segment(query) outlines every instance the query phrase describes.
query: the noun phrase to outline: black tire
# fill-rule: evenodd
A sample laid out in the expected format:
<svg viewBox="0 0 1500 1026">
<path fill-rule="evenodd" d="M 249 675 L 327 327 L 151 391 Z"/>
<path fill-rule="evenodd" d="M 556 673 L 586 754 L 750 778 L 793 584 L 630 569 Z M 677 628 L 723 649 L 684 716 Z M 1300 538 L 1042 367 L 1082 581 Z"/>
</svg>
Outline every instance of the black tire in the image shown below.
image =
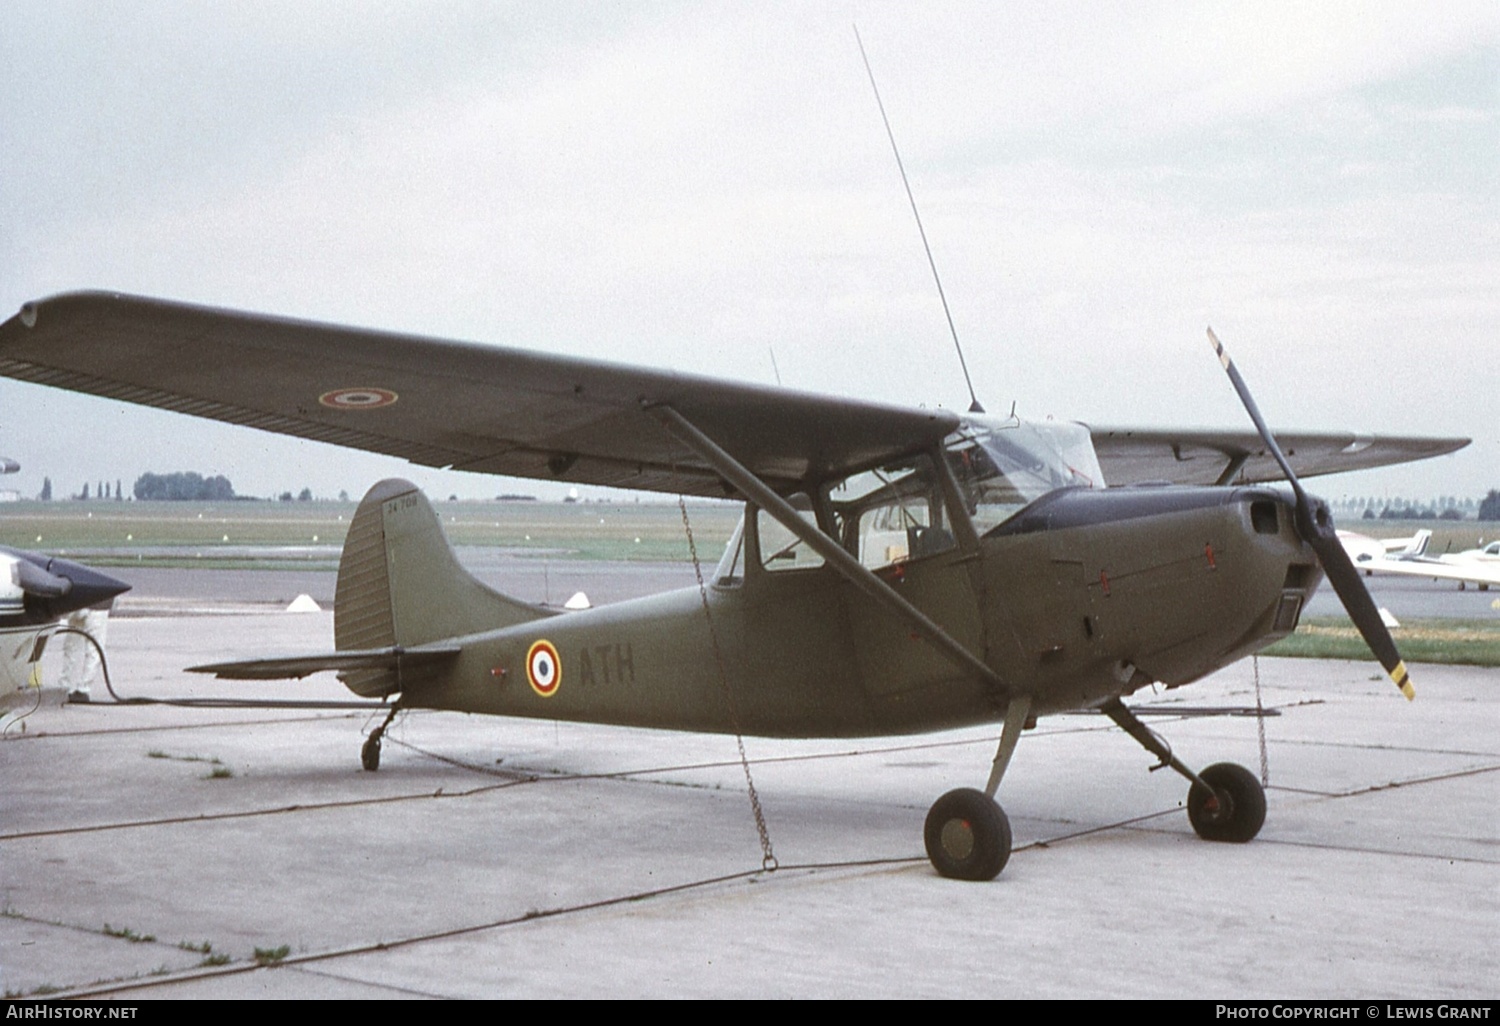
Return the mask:
<svg viewBox="0 0 1500 1026">
<path fill-rule="evenodd" d="M 930 860 L 939 874 L 948 878 L 987 882 L 997 876 L 1007 863 L 1012 848 L 1012 833 L 1007 817 L 999 805 L 980 791 L 972 789 L 956 789 L 945 794 L 934 803 L 927 816 L 924 829 L 925 846 Z"/>
<path fill-rule="evenodd" d="M 1229 763 L 1219 763 L 1206 768 L 1198 776 L 1213 789 L 1213 794 L 1196 782 L 1191 786 L 1188 797 L 1188 815 L 1195 832 L 1205 840 L 1237 843 L 1246 843 L 1257 835 L 1265 820 L 1266 804 L 1264 791 L 1256 776 L 1243 766 Z"/>
<path fill-rule="evenodd" d="M 381 748 L 381 736 L 376 733 L 368 737 L 361 748 L 361 762 L 365 771 L 374 772 L 378 770 L 380 764 Z"/>
</svg>

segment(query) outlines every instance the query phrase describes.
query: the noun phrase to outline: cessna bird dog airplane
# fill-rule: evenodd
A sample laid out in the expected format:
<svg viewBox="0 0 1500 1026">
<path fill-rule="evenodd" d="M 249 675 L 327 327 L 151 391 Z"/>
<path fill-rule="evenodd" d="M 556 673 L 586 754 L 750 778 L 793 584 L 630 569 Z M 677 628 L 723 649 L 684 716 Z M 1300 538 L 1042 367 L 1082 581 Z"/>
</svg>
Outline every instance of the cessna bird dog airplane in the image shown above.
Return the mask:
<svg viewBox="0 0 1500 1026">
<path fill-rule="evenodd" d="M 907 733 L 1002 721 L 1001 737 L 985 790 L 957 789 L 937 799 L 926 820 L 926 850 L 944 876 L 993 879 L 1010 856 L 1010 825 L 993 797 L 1022 730 L 1042 714 L 1096 707 L 1191 782 L 1187 809 L 1194 830 L 1207 839 L 1247 842 L 1261 829 L 1266 801 L 1254 774 L 1230 763 L 1190 770 L 1120 700 L 1147 684 L 1185 685 L 1288 634 L 1325 572 L 1381 662 L 1409 698 L 1412 687 L 1391 639 L 1335 534 L 1326 506 L 1304 494 L 1297 477 L 1376 466 L 1451 452 L 1468 441 L 1305 434 L 1273 440 L 1232 363 L 1214 343 L 1259 432 L 1143 431 L 889 406 L 494 347 L 405 336 L 102 293 L 74 293 L 27 304 L 0 328 L 0 375 L 403 457 L 426 466 L 745 501 L 743 522 L 703 587 L 569 613 L 528 605 L 494 592 L 460 568 L 424 495 L 406 481 L 382 480 L 366 495 L 349 527 L 337 579 L 333 654 L 198 666 L 226 677 L 277 678 L 333 669 L 355 694 L 391 699 L 396 709 L 428 708 L 690 730 L 796 737 Z M 364 745 L 366 768 L 377 767 L 383 724 Z M 1252 485 L 1285 477 L 1294 494 Z"/>
</svg>

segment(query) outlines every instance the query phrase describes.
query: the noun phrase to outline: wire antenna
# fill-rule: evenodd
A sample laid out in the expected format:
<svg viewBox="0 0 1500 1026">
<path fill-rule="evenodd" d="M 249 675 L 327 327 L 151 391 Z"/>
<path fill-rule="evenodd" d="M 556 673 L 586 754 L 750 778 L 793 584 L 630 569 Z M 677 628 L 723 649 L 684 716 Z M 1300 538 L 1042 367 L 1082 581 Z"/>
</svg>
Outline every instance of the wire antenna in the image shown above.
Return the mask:
<svg viewBox="0 0 1500 1026">
<path fill-rule="evenodd" d="M 856 25 L 854 31 L 861 55 L 882 119 L 919 232 L 960 363 L 967 387 L 971 397 L 970 413 L 981 413 L 986 412 L 976 396 L 949 306 L 919 212 L 899 151 L 866 51 Z"/>
</svg>

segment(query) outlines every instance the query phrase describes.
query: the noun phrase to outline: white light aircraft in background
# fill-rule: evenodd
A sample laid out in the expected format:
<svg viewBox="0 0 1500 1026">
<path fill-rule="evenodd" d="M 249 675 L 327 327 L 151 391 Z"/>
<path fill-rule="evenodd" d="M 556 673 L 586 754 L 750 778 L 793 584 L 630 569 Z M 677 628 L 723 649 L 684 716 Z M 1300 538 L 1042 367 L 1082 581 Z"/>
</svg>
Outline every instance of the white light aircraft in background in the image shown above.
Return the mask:
<svg viewBox="0 0 1500 1026">
<path fill-rule="evenodd" d="M 1456 581 L 1462 589 L 1471 583 L 1486 591 L 1491 585 L 1500 586 L 1500 540 L 1479 548 L 1434 556 L 1427 553 L 1432 531 L 1424 529 L 1409 537 L 1396 539 L 1377 539 L 1353 532 L 1338 531 L 1339 538 L 1354 565 L 1367 574 L 1378 573 Z"/>
</svg>

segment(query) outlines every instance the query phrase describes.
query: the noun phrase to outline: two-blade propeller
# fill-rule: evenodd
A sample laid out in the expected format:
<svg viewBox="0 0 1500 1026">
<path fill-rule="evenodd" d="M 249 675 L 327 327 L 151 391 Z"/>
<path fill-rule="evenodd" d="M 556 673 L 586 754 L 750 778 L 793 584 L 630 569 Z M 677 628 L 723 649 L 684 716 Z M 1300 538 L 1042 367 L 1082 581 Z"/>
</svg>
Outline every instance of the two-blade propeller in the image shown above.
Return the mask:
<svg viewBox="0 0 1500 1026">
<path fill-rule="evenodd" d="M 1262 417 L 1245 383 L 1213 330 L 1209 327 L 1208 336 L 1225 370 L 1265 444 L 1285 474 L 1295 495 L 1295 520 L 1299 534 L 1314 549 L 1330 582 L 1350 617 L 1377 659 L 1409 701 L 1416 697 L 1406 667 L 1379 612 L 1337 535 L 1328 507 L 1322 502 L 1314 502 L 1302 488 L 1292 468 Z"/>
</svg>

